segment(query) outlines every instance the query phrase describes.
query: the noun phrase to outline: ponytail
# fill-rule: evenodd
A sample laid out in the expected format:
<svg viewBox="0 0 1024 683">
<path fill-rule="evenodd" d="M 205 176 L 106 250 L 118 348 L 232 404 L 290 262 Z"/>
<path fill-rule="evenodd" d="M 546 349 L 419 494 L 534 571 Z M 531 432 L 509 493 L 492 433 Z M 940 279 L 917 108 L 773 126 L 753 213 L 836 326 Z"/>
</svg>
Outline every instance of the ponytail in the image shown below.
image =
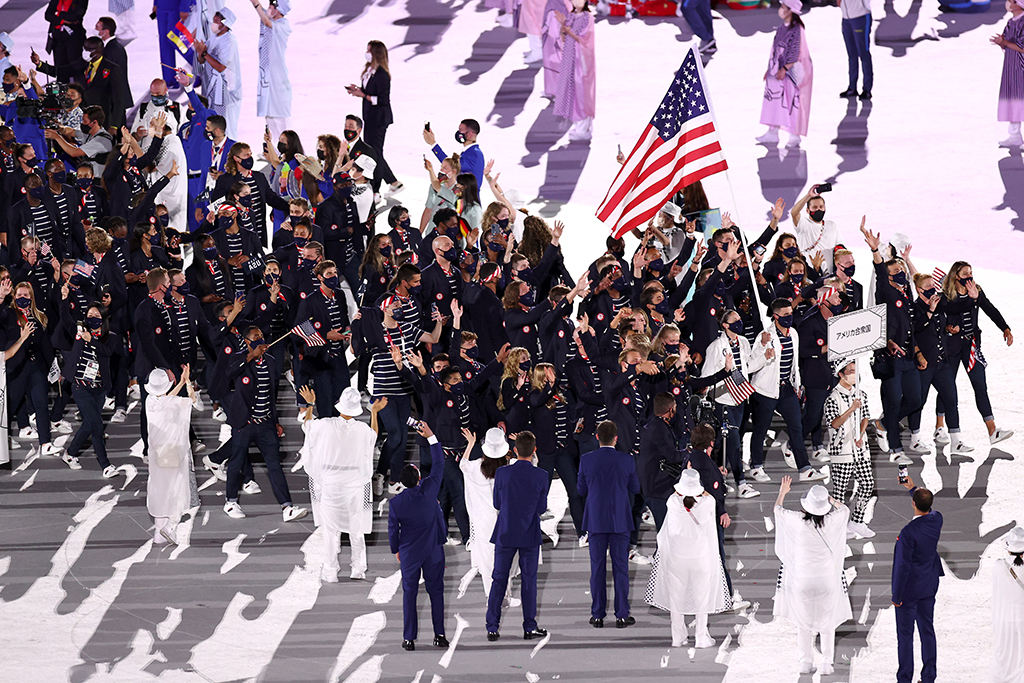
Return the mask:
<svg viewBox="0 0 1024 683">
<path fill-rule="evenodd" d="M 1013 562 L 1013 566 L 1024 566 L 1024 553 L 1010 553 L 1015 558 Z"/>
</svg>

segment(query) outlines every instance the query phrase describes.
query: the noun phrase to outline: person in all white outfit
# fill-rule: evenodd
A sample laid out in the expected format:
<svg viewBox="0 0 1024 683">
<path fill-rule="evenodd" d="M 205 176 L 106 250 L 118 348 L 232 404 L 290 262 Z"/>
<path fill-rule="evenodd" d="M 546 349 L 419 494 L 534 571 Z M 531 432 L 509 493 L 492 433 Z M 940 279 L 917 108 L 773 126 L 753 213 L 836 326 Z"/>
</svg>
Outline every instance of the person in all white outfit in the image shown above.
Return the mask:
<svg viewBox="0 0 1024 683">
<path fill-rule="evenodd" d="M 239 53 L 237 41 L 231 29 L 237 21 L 236 15 L 228 8 L 224 7 L 214 13 L 211 30 L 212 34 L 207 42 L 197 41 L 192 45 L 200 64 L 204 95 L 208 98 L 211 108 L 226 119 L 227 127 L 227 137 L 233 140 L 238 140 L 238 123 L 241 111 L 242 95 L 242 86 Z"/>
<path fill-rule="evenodd" d="M 286 57 L 288 40 L 292 30 L 289 21 L 285 16 L 291 11 L 291 0 L 273 0 L 265 10 L 259 0 L 253 0 L 252 4 L 257 11 L 261 21 L 259 43 L 259 70 L 257 86 L 257 116 L 265 118 L 272 140 L 277 140 L 284 131 L 288 129 L 292 102 L 292 91 Z"/>
<path fill-rule="evenodd" d="M 313 408 L 316 404 L 315 393 L 307 387 L 300 387 L 300 393 L 307 402 L 303 425 L 305 440 L 299 456 L 309 478 L 314 524 L 324 529 L 324 560 L 321 575 L 322 582 L 338 583 L 340 540 L 341 533 L 348 533 L 352 550 L 350 564 L 350 579 L 364 579 L 367 567 L 365 535 L 372 532 L 372 496 L 371 483 L 374 449 L 378 433 L 378 412 L 387 405 L 387 398 L 381 398 L 371 404 L 369 425 L 355 419 L 363 413 L 359 391 L 352 387 L 345 388 L 335 407 L 340 414 L 336 417 L 312 419 Z"/>
<path fill-rule="evenodd" d="M 682 647 L 689 637 L 684 615 L 696 614 L 695 643 L 696 648 L 711 648 L 716 644 L 708 629 L 708 615 L 729 610 L 732 606 L 718 545 L 715 499 L 704 490 L 698 470 L 686 469 L 674 487 L 676 493 L 668 499 L 665 520 L 657 536 L 658 546 L 645 600 L 648 604 L 671 612 L 672 647 Z"/>
<path fill-rule="evenodd" d="M 173 133 L 165 114 L 161 113 L 150 120 L 148 135 L 141 140 L 140 147 L 136 152 L 137 158 L 142 156 L 152 143 L 156 126 L 163 125 L 163 142 L 155 159 L 153 172 L 149 174 L 148 180 L 151 186 L 164 176 L 170 176 L 169 184 L 156 196 L 156 203 L 164 205 L 167 209 L 169 217 L 167 226 L 183 233 L 188 232 L 188 176 L 184 171 L 189 167 L 181 139 Z M 176 168 L 178 172 L 171 176 L 171 168 Z"/>
<path fill-rule="evenodd" d="M 166 369 L 155 369 L 150 373 L 146 386 L 146 413 L 148 418 L 149 466 L 147 489 L 147 509 L 155 519 L 154 544 L 177 543 L 175 528 L 184 512 L 190 508 L 194 475 L 192 454 L 189 435 L 191 411 L 197 396 L 189 380 L 189 365 L 184 365 L 180 382 L 172 387 L 172 380 Z M 184 386 L 187 390 L 188 396 L 178 396 Z"/>
<path fill-rule="evenodd" d="M 465 501 L 470 523 L 470 537 L 467 545 L 471 558 L 471 566 L 481 575 L 485 595 L 489 595 L 494 565 L 494 545 L 490 540 L 497 517 L 497 511 L 494 507 L 493 498 L 494 477 L 498 468 L 506 464 L 509 448 L 505 433 L 498 427 L 487 430 L 481 449 L 485 457 L 471 461 L 469 457 L 476 442 L 475 434 L 464 428 L 463 434 L 467 441 L 465 453 L 459 463 L 465 481 Z"/>
<path fill-rule="evenodd" d="M 801 674 L 815 671 L 813 641 L 816 632 L 820 637 L 822 661 L 817 670 L 820 675 L 831 675 L 834 671 L 835 629 L 853 616 L 843 570 L 846 548 L 846 535 L 850 512 L 848 508 L 831 498 L 823 485 L 813 485 L 801 498 L 802 512 L 784 509 L 783 503 L 793 480 L 787 475 L 782 482 L 774 510 L 776 533 L 775 554 L 781 561 L 772 615 L 783 618 L 797 626 Z"/>
<path fill-rule="evenodd" d="M 993 593 L 992 604 L 994 644 L 991 677 L 992 683 L 1019 683 L 1024 680 L 1024 528 L 1017 526 L 1007 535 L 1006 546 L 1009 556 L 996 560 L 993 567 Z"/>
</svg>

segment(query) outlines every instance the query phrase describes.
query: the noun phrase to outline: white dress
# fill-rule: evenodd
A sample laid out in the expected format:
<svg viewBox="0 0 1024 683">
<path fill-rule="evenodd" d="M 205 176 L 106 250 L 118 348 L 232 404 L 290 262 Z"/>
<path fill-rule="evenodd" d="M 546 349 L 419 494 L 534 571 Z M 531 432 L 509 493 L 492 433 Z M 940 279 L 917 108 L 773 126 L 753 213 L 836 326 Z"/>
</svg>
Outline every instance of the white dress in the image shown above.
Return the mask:
<svg viewBox="0 0 1024 683">
<path fill-rule="evenodd" d="M 259 71 L 257 87 L 257 117 L 289 117 L 291 113 L 292 91 L 286 57 L 287 43 L 292 30 L 286 16 L 273 21 L 271 28 L 260 23 L 259 54 Z"/>
<path fill-rule="evenodd" d="M 731 600 L 719 551 L 715 499 L 710 496 L 701 496 L 688 512 L 683 504 L 683 497 L 673 494 L 667 502 L 667 513 L 661 529 L 656 536 L 658 546 L 645 600 L 649 604 L 662 609 L 685 614 L 709 614 L 722 612 L 731 607 Z"/>
<path fill-rule="evenodd" d="M 485 595 L 489 595 L 494 565 L 494 545 L 490 540 L 497 519 L 498 513 L 493 504 L 493 479 L 486 479 L 481 470 L 482 459 L 473 460 L 463 457 L 460 461 L 460 467 L 464 476 L 464 497 L 470 524 L 470 536 L 467 546 L 471 556 L 471 565 L 478 570 L 483 579 Z"/>
<path fill-rule="evenodd" d="M 159 396 L 149 395 L 146 399 L 146 411 L 148 422 L 149 460 L 149 471 L 147 489 L 147 508 L 152 517 L 166 517 L 176 524 L 182 515 L 190 506 L 190 472 L 192 457 L 189 435 L 192 401 L 186 396 Z"/>
<path fill-rule="evenodd" d="M 1021 683 L 1024 679 L 1024 567 L 1015 567 L 1006 559 L 999 559 L 994 564 L 992 572 L 993 576 L 993 595 L 992 604 L 994 645 L 991 678 L 994 683 Z M 1017 576 L 1016 580 L 1010 573 L 1011 568 Z"/>
<path fill-rule="evenodd" d="M 850 514 L 849 508 L 843 505 L 825 516 L 823 525 L 820 529 L 803 519 L 803 511 L 788 510 L 775 505 L 775 521 L 776 529 L 775 552 L 781 563 L 772 615 L 786 619 L 801 629 L 813 632 L 827 632 L 853 617 L 843 570 L 846 547 L 846 532 Z"/>
<path fill-rule="evenodd" d="M 314 524 L 335 533 L 368 534 L 372 531 L 372 495 L 371 486 L 374 447 L 377 435 L 367 424 L 354 419 L 336 417 L 304 421 L 305 441 L 300 453 L 305 470 L 309 476 Z"/>
<path fill-rule="evenodd" d="M 172 178 L 167 185 L 156 197 L 156 204 L 164 204 L 169 212 L 169 226 L 183 233 L 188 231 L 187 205 L 188 201 L 188 164 L 181 139 L 176 135 L 165 135 L 156 162 L 156 171 L 149 176 L 149 182 L 151 186 L 170 171 L 175 162 L 177 162 L 177 175 Z M 143 141 L 142 146 L 144 150 L 148 150 L 153 137 L 147 136 Z"/>
<path fill-rule="evenodd" d="M 220 73 L 207 63 L 202 74 L 204 95 L 209 99 L 211 108 L 226 118 L 228 138 L 238 140 L 238 122 L 242 98 L 242 83 L 240 75 L 240 61 L 237 41 L 233 32 L 229 30 L 222 35 L 211 34 L 207 44 L 208 53 L 226 68 Z"/>
</svg>

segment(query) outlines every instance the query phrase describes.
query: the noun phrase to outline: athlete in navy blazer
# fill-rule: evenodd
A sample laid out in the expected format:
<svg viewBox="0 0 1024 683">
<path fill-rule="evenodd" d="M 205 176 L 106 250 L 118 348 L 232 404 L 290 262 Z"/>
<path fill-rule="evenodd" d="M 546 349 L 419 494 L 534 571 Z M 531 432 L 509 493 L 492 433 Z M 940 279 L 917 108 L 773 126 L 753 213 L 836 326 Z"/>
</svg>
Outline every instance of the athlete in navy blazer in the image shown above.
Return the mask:
<svg viewBox="0 0 1024 683">
<path fill-rule="evenodd" d="M 617 429 L 614 422 L 606 420 L 599 424 L 597 430 L 600 448 L 581 456 L 577 485 L 578 492 L 586 499 L 582 527 L 588 532 L 591 566 L 592 617 L 589 622 L 596 628 L 602 628 L 607 606 L 606 555 L 610 550 L 615 596 L 616 625 L 621 628 L 636 623 L 630 615 L 628 595 L 629 585 L 628 562 L 630 532 L 634 530 L 632 510 L 633 499 L 640 491 L 635 459 L 630 455 L 616 449 Z"/>
<path fill-rule="evenodd" d="M 896 608 L 896 618 L 899 664 L 897 674 L 897 683 L 909 683 L 913 680 L 914 654 L 913 634 L 915 622 L 921 639 L 922 659 L 921 683 L 934 683 L 936 676 L 936 642 L 933 621 L 934 605 L 940 577 L 944 574 L 937 549 L 943 522 L 942 514 L 932 509 L 933 496 L 929 490 L 915 486 L 910 476 L 904 485 L 913 496 L 914 517 L 901 531 L 895 544 L 891 591 L 891 599 Z"/>
<path fill-rule="evenodd" d="M 421 570 L 427 592 L 430 598 L 432 622 L 435 635 L 434 644 L 440 647 L 448 647 L 444 629 L 444 588 L 443 584 L 445 561 L 443 547 L 447 537 L 446 524 L 437 501 L 444 469 L 442 447 L 427 424 L 421 422 L 418 430 L 430 446 L 432 466 L 430 475 L 420 480 L 418 469 L 413 465 L 406 465 L 401 474 L 401 481 L 407 488 L 392 499 L 389 504 L 388 536 L 391 551 L 398 557 L 401 567 L 403 591 L 403 649 L 413 650 L 418 631 L 417 596 Z"/>
<path fill-rule="evenodd" d="M 540 516 L 547 508 L 549 473 L 531 464 L 537 440 L 531 432 L 523 431 L 517 436 L 515 450 L 518 459 L 510 465 L 498 469 L 494 480 L 493 503 L 499 514 L 490 540 L 495 546 L 495 558 L 486 616 L 487 637 L 489 641 L 497 640 L 502 605 L 514 556 L 518 552 L 522 583 L 521 590 L 524 636 L 526 640 L 546 636 L 547 630 L 538 628 L 536 619 L 537 587 L 537 569 L 541 542 Z"/>
</svg>

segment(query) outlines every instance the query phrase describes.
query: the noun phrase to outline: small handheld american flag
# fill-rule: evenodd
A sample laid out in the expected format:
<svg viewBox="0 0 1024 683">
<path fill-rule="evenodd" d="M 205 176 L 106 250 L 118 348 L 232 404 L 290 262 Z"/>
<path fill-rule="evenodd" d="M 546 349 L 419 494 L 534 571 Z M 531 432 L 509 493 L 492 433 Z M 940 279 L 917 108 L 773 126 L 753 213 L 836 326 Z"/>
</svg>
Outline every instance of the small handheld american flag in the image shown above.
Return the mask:
<svg viewBox="0 0 1024 683">
<path fill-rule="evenodd" d="M 87 263 L 79 258 L 76 263 L 73 269 L 73 273 L 81 275 L 84 277 L 91 278 L 96 266 Z"/>
<path fill-rule="evenodd" d="M 932 282 L 934 288 L 941 291 L 945 277 L 946 277 L 946 273 L 939 268 L 937 266 L 932 273 Z"/>
<path fill-rule="evenodd" d="M 297 335 L 309 346 L 323 346 L 327 343 L 325 341 L 314 328 L 310 320 L 304 320 L 293 328 L 291 332 Z"/>
<path fill-rule="evenodd" d="M 967 373 L 971 372 L 979 361 L 983 367 L 987 367 L 987 363 L 977 343 L 977 338 L 972 336 L 970 352 L 967 367 Z"/>
<path fill-rule="evenodd" d="M 48 256 L 52 253 L 50 247 L 45 241 L 41 240 L 40 241 L 39 251 L 42 256 Z"/>
<path fill-rule="evenodd" d="M 744 377 L 741 371 L 734 370 L 724 381 L 725 387 L 734 400 L 737 405 L 741 404 L 755 392 L 753 385 Z"/>
</svg>

